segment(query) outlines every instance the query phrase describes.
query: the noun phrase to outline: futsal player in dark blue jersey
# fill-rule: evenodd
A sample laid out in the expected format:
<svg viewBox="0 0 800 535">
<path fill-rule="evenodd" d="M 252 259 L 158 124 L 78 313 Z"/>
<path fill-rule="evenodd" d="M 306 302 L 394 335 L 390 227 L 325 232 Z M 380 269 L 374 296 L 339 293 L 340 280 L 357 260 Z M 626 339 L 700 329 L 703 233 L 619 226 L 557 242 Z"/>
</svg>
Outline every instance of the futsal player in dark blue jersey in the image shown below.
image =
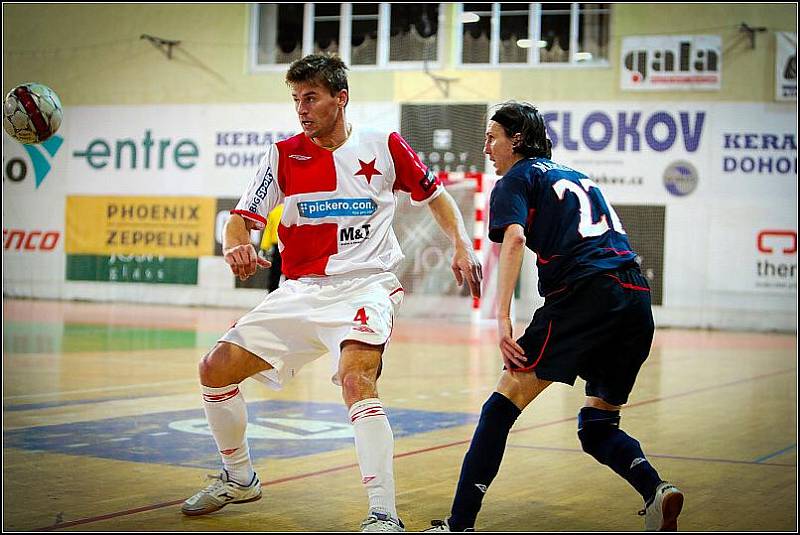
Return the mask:
<svg viewBox="0 0 800 535">
<path fill-rule="evenodd" d="M 485 150 L 500 177 L 491 194 L 489 238 L 501 244 L 498 272 L 498 334 L 504 369 L 495 391 L 483 405 L 481 415 L 463 464 L 449 518 L 433 521 L 429 531 L 472 531 L 484 496 L 499 469 L 510 429 L 523 409 L 554 381 L 573 385 L 578 375 L 585 380 L 586 401 L 578 416 L 578 437 L 584 451 L 625 479 L 643 498 L 646 531 L 675 531 L 684 496 L 674 485 L 662 480 L 641 449 L 639 442 L 619 428 L 621 406 L 626 403 L 640 368 L 649 354 L 654 331 L 649 285 L 640 268 L 619 217 L 595 183 L 581 173 L 553 162 L 543 119 L 536 108 L 526 103 L 509 102 L 499 106 L 487 124 Z M 540 293 L 545 299 L 522 336 L 514 340 L 510 309 L 526 246 L 536 253 Z"/>
</svg>

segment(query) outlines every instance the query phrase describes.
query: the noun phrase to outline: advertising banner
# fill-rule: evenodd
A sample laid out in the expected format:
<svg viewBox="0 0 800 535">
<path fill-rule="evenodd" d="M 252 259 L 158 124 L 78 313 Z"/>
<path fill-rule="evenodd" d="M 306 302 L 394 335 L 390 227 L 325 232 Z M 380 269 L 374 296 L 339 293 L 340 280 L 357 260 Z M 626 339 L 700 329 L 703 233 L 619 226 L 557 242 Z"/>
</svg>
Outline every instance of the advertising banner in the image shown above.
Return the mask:
<svg viewBox="0 0 800 535">
<path fill-rule="evenodd" d="M 64 192 L 66 187 L 63 171 L 68 158 L 65 147 L 65 138 L 59 133 L 42 143 L 26 145 L 17 142 L 7 135 L 2 135 L 3 173 L 3 197 L 35 193 L 39 195 L 52 195 Z M 61 175 L 57 174 L 56 169 L 61 169 Z M 65 120 L 70 116 L 65 111 Z"/>
<path fill-rule="evenodd" d="M 614 103 L 583 104 L 556 102 L 540 104 L 550 138 L 553 142 L 553 159 L 585 173 L 600 186 L 612 202 L 638 203 L 645 202 L 662 203 L 718 200 L 722 198 L 758 199 L 763 198 L 797 198 L 797 138 L 796 107 L 783 104 L 732 104 L 664 103 L 619 105 Z"/>
<path fill-rule="evenodd" d="M 267 146 L 298 132 L 297 118 L 287 96 L 287 104 L 123 106 L 72 107 L 65 110 L 63 129 L 47 143 L 26 147 L 3 135 L 3 293 L 35 297 L 109 299 L 109 282 L 196 285 L 167 288 L 124 284 L 114 287 L 115 294 L 155 302 L 220 303 L 218 292 L 233 290 L 232 300 L 259 293 L 234 286 L 264 287 L 265 269 L 245 284 L 234 283 L 220 255 L 221 232 L 229 211 L 247 187 Z M 553 159 L 591 177 L 621 216 L 653 289 L 654 302 L 681 315 L 690 310 L 701 316 L 711 303 L 725 313 L 735 310 L 796 310 L 797 118 L 796 101 L 772 102 L 655 101 L 639 102 L 537 102 L 553 144 Z M 447 104 L 351 103 L 347 117 L 354 125 L 399 131 L 434 170 L 494 172 L 482 150 L 488 104 Z M 397 271 L 409 295 L 437 300 L 450 297 L 458 301 L 468 293 L 454 284 L 449 266 L 452 250 L 427 209 L 410 207 L 407 195 L 399 194 L 395 231 L 407 256 Z M 659 46 L 641 42 L 625 49 L 626 72 L 644 76 L 631 89 L 644 90 L 656 75 L 691 73 L 685 76 L 717 76 L 715 83 L 693 78 L 691 84 L 719 84 L 721 65 L 718 37 L 701 35 L 707 39 L 667 36 Z M 475 194 L 470 184 L 448 184 L 471 231 Z M 789 54 L 780 73 L 796 79 Z M 212 267 L 204 276 L 203 261 Z"/>
<path fill-rule="evenodd" d="M 66 200 L 66 250 L 67 254 L 111 255 L 152 255 L 170 257 L 194 258 L 213 254 L 214 248 L 213 224 L 217 199 L 200 197 L 115 197 L 70 196 Z"/>
<path fill-rule="evenodd" d="M 29 255 L 36 252 L 46 253 L 50 256 L 62 252 L 64 248 L 64 217 L 63 204 L 60 199 L 52 201 L 42 192 L 33 192 L 27 193 L 17 190 L 11 191 L 5 190 L 3 198 L 3 252 L 4 260 L 10 256 L 23 255 Z M 17 185 L 10 185 L 8 189 L 12 189 Z"/>
<path fill-rule="evenodd" d="M 712 289 L 737 292 L 797 295 L 797 218 L 796 203 L 793 209 L 777 210 L 770 206 L 757 207 L 741 203 L 736 205 L 730 204 L 726 207 L 714 207 L 710 232 L 710 245 L 708 265 L 709 284 Z"/>
<path fill-rule="evenodd" d="M 713 107 L 713 115 L 710 119 L 710 138 L 707 147 L 712 163 L 710 176 L 712 186 L 709 190 L 715 200 L 779 202 L 783 205 L 787 202 L 797 203 L 797 106 L 784 104 L 720 104 Z"/>
<path fill-rule="evenodd" d="M 67 192 L 73 194 L 117 195 L 180 195 L 239 196 L 245 190 L 268 146 L 300 132 L 299 122 L 288 92 L 286 104 L 131 106 L 76 107 L 71 109 L 71 120 L 63 126 L 68 157 L 66 172 Z M 393 103 L 353 103 L 348 106 L 348 121 L 356 127 L 397 130 L 399 126 L 398 106 Z"/>
<path fill-rule="evenodd" d="M 196 285 L 198 278 L 198 258 L 167 258 L 163 256 L 143 255 L 68 255 L 66 265 L 66 281 L 127 282 L 177 284 L 185 284 Z"/>
<path fill-rule="evenodd" d="M 796 61 L 797 41 L 796 43 L 797 34 L 786 32 L 775 32 L 776 42 L 775 85 L 775 99 L 778 101 L 797 101 L 797 70 Z"/>
<path fill-rule="evenodd" d="M 712 105 L 692 103 L 666 103 L 644 104 L 544 102 L 539 106 L 550 138 L 553 143 L 553 160 L 584 173 L 600 186 L 611 202 L 637 203 L 646 202 L 660 204 L 678 198 L 694 200 L 705 195 L 709 180 L 710 162 L 708 157 L 711 135 L 711 123 L 717 118 Z"/>
<path fill-rule="evenodd" d="M 717 90 L 721 89 L 722 47 L 721 35 L 690 35 L 684 36 L 660 35 L 658 36 L 631 36 L 622 38 L 621 55 L 621 89 L 633 91 Z"/>
<path fill-rule="evenodd" d="M 4 153 L 4 172 L 8 172 L 10 161 L 13 173 L 27 166 L 28 175 L 19 181 L 12 181 L 4 173 L 2 203 L 3 225 L 2 257 L 3 295 L 31 297 L 53 297 L 58 295 L 58 289 L 63 283 L 65 236 L 63 195 L 58 191 L 57 181 L 50 175 L 36 187 L 31 163 L 23 150 L 23 154 L 16 152 Z"/>
</svg>

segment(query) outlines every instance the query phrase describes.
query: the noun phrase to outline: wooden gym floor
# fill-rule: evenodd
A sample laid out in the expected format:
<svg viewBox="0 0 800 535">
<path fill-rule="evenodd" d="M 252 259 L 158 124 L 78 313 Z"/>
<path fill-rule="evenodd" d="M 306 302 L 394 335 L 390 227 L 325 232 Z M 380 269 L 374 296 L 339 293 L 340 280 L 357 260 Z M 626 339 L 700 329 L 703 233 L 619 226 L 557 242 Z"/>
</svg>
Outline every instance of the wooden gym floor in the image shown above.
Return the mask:
<svg viewBox="0 0 800 535">
<path fill-rule="evenodd" d="M 251 380 L 242 385 L 249 409 L 250 449 L 264 488 L 262 501 L 230 506 L 208 516 L 188 518 L 179 513 L 179 503 L 205 485 L 205 474 L 218 472 L 218 456 L 204 422 L 195 363 L 243 310 L 4 300 L 3 310 L 3 531 L 356 531 L 366 512 L 366 496 L 360 482 L 349 423 L 326 356 L 301 371 L 283 392 L 276 393 Z M 797 531 L 797 339 L 795 335 L 666 330 L 659 331 L 622 419 L 621 427 L 637 438 L 662 477 L 679 485 L 687 497 L 678 528 L 683 531 Z M 399 513 L 409 531 L 418 531 L 447 514 L 462 461 L 482 405 L 498 380 L 500 365 L 493 324 L 479 327 L 399 318 L 378 387 L 395 434 L 395 467 Z M 555 383 L 523 413 L 513 429 L 500 473 L 488 493 L 476 528 L 481 531 L 640 531 L 643 526 L 640 497 L 623 480 L 582 452 L 576 436 L 576 414 L 584 399 L 581 379 L 574 388 Z"/>
</svg>

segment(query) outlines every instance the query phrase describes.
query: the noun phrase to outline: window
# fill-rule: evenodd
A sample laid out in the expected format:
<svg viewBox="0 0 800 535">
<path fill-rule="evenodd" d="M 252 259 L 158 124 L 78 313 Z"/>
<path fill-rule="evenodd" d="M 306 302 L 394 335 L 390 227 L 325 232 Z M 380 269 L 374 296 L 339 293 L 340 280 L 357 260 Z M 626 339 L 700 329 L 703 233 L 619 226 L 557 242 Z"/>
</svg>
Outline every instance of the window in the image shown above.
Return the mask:
<svg viewBox="0 0 800 535">
<path fill-rule="evenodd" d="M 500 4 L 499 21 L 499 63 L 527 63 L 527 49 L 521 47 L 517 44 L 520 40 L 529 39 L 530 30 L 529 25 L 529 13 L 524 4 Z"/>
<path fill-rule="evenodd" d="M 350 63 L 353 65 L 375 65 L 377 61 L 379 22 L 379 4 L 352 4 L 351 49 L 351 58 Z"/>
<path fill-rule="evenodd" d="M 390 56 L 390 61 L 437 61 L 437 41 L 439 4 L 392 4 L 390 12 L 390 38 L 389 42 Z"/>
<path fill-rule="evenodd" d="M 313 17 L 314 22 L 313 27 L 313 31 L 314 53 L 326 53 L 339 54 L 339 44 L 341 21 L 341 5 L 336 3 L 321 3 L 319 4 L 314 4 Z"/>
<path fill-rule="evenodd" d="M 302 28 L 304 8 L 302 4 L 264 4 L 259 6 L 258 19 L 258 39 L 257 64 L 280 64 L 289 63 L 302 57 L 303 44 L 302 39 L 302 32 L 297 32 L 296 28 Z"/>
<path fill-rule="evenodd" d="M 464 13 L 471 13 L 479 18 L 473 22 L 462 24 L 462 63 L 490 63 L 491 53 L 490 47 L 491 33 L 492 7 L 491 3 L 484 3 L 482 4 L 464 4 Z"/>
<path fill-rule="evenodd" d="M 475 4 L 465 3 L 459 5 L 458 14 L 461 64 L 506 65 L 557 64 L 604 64 L 608 59 L 610 4 L 548 3 L 493 3 Z"/>
<path fill-rule="evenodd" d="M 439 22 L 440 4 L 420 4 L 307 3 L 303 4 L 253 4 L 251 32 L 253 36 L 252 70 L 270 70 L 278 65 L 282 68 L 293 61 L 311 53 L 336 53 L 351 67 L 368 66 L 377 67 L 414 66 L 424 62 L 437 62 L 440 56 Z"/>
<path fill-rule="evenodd" d="M 578 41 L 579 52 L 586 54 L 591 54 L 591 58 L 598 58 L 607 59 L 609 50 L 609 4 L 579 4 Z"/>
<path fill-rule="evenodd" d="M 539 63 L 569 63 L 571 8 L 571 4 L 541 4 L 540 40 L 536 43 L 539 51 Z"/>
</svg>

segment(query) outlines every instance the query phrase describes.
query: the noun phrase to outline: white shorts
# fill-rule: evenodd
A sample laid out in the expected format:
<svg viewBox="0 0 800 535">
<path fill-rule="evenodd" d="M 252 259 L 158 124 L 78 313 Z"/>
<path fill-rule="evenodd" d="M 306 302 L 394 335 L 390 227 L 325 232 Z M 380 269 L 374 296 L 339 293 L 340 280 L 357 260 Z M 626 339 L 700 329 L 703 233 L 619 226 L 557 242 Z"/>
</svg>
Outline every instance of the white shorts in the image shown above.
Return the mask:
<svg viewBox="0 0 800 535">
<path fill-rule="evenodd" d="M 388 344 L 394 318 L 403 299 L 403 290 L 396 276 L 391 271 L 359 277 L 346 277 L 338 276 L 284 281 L 278 289 L 270 294 L 255 308 L 239 319 L 219 341 L 232 343 L 241 347 L 261 358 L 271 365 L 272 369 L 256 374 L 254 378 L 277 390 L 281 389 L 302 367 L 327 353 L 331 355 L 332 372 L 337 373 L 340 354 L 340 344 L 345 340 L 354 340 L 373 345 Z"/>
</svg>

